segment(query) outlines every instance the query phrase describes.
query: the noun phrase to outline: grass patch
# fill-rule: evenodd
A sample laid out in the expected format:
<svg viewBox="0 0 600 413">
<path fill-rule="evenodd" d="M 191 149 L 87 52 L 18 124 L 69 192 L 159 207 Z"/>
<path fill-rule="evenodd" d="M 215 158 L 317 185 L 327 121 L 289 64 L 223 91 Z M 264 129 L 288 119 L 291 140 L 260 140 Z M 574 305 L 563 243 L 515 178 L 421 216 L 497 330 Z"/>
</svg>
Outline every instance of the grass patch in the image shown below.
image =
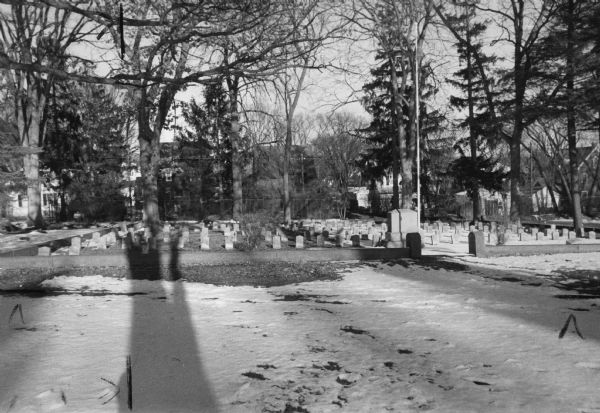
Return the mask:
<svg viewBox="0 0 600 413">
<path fill-rule="evenodd" d="M 269 287 L 293 284 L 314 281 L 339 280 L 343 278 L 341 273 L 353 264 L 312 262 L 308 263 L 288 263 L 274 262 L 272 263 L 255 263 L 228 265 L 184 265 L 177 268 L 178 277 L 188 282 L 211 284 L 215 285 Z M 33 290 L 43 281 L 58 276 L 81 276 L 98 275 L 117 278 L 131 278 L 132 272 L 128 267 L 90 267 L 86 268 L 42 269 L 13 269 L 0 271 L 0 290 L 9 290 L 13 292 L 20 290 Z M 169 279 L 173 270 L 166 266 L 160 268 L 161 278 Z M 135 269 L 136 278 L 147 269 L 139 267 Z M 156 274 L 156 268 L 147 268 L 148 274 Z"/>
</svg>

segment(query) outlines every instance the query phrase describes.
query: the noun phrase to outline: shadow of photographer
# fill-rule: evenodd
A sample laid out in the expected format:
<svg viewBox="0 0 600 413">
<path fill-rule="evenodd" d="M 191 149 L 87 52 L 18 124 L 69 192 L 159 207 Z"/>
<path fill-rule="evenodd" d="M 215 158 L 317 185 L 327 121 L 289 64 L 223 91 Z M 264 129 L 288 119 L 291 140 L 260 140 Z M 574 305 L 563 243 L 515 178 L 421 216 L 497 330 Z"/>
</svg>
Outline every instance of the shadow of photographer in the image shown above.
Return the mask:
<svg viewBox="0 0 600 413">
<path fill-rule="evenodd" d="M 154 281 L 152 288 L 156 296 L 133 296 L 129 352 L 131 363 L 131 387 L 128 383 L 127 371 L 122 375 L 119 383 L 120 393 L 119 411 L 158 412 L 218 412 L 217 404 L 209 382 L 203 370 L 196 335 L 187 303 L 185 289 L 182 282 L 178 282 L 181 277 L 178 261 L 177 239 L 170 246 L 170 256 L 168 266 L 162 265 L 161 258 L 166 256 L 157 249 L 150 249 L 146 255 L 138 248 L 129 245 L 127 253 L 132 290 L 140 282 Z"/>
</svg>

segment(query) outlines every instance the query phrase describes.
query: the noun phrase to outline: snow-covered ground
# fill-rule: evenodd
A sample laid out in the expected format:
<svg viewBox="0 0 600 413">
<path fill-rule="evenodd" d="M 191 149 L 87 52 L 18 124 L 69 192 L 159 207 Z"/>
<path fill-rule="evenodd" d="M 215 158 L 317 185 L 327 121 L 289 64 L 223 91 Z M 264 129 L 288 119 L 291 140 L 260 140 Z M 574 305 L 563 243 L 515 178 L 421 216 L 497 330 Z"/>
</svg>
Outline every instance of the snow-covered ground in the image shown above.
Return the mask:
<svg viewBox="0 0 600 413">
<path fill-rule="evenodd" d="M 341 281 L 317 282 L 270 288 L 226 287 L 178 282 L 136 281 L 95 276 L 55 278 L 44 283 L 45 288 L 60 291 L 42 296 L 0 295 L 0 412 L 127 412 L 126 357 L 132 355 L 133 412 L 408 412 L 425 410 L 443 412 L 600 412 L 600 299 L 558 299 L 575 293 L 555 287 L 549 276 L 556 270 L 595 275 L 600 267 L 600 254 L 568 254 L 547 256 L 493 258 L 453 257 L 453 265 L 439 265 L 436 261 L 372 264 L 352 268 Z M 571 325 L 562 339 L 558 335 L 570 314 L 575 316 L 582 340 Z M 24 324 L 19 317 L 18 303 L 23 312 Z"/>
</svg>

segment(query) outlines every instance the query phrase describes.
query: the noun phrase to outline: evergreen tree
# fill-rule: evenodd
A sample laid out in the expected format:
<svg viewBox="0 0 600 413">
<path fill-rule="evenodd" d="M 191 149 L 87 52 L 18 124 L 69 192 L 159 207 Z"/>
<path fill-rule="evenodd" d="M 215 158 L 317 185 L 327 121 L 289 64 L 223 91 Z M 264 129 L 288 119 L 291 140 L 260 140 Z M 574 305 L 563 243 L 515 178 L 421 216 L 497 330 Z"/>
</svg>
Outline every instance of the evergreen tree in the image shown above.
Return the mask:
<svg viewBox="0 0 600 413">
<path fill-rule="evenodd" d="M 362 103 L 364 108 L 372 117 L 371 124 L 360 131 L 368 144 L 366 149 L 362 154 L 359 161 L 364 178 L 370 182 L 371 189 L 375 188 L 376 182 L 380 182 L 392 173 L 392 166 L 393 160 L 392 153 L 393 137 L 398 135 L 398 119 L 394 112 L 395 108 L 390 71 L 390 63 L 383 52 L 376 56 L 381 63 L 371 71 L 372 80 L 363 86 L 364 97 Z M 425 64 L 422 68 L 420 78 L 421 90 L 420 115 L 421 152 L 425 161 L 427 158 L 427 147 L 425 143 L 429 134 L 439 127 L 442 116 L 437 111 L 429 112 L 424 102 L 438 92 L 432 81 L 432 72 L 429 64 Z M 411 120 L 410 101 L 415 92 L 413 84 L 405 86 L 405 94 L 402 98 L 402 126 L 405 130 L 406 147 L 410 146 L 408 142 L 414 134 L 414 124 Z M 411 193 L 416 192 L 416 163 L 412 162 Z M 422 185 L 427 182 L 427 166 L 425 162 L 421 173 Z M 402 77 L 400 73 L 396 77 Z"/>
<path fill-rule="evenodd" d="M 455 15 L 448 15 L 447 22 L 465 40 L 455 43 L 460 63 L 463 67 L 454 73 L 454 78 L 448 79 L 449 83 L 457 88 L 462 93 L 450 97 L 450 105 L 462 111 L 466 111 L 466 116 L 458 126 L 467 130 L 468 136 L 458 140 L 455 147 L 461 155 L 449 168 L 449 173 L 455 177 L 457 183 L 465 188 L 473 203 L 473 219 L 479 219 L 482 215 L 478 189 L 501 190 L 504 172 L 498 169 L 497 164 L 486 149 L 496 145 L 495 139 L 496 135 L 491 112 L 488 105 L 489 97 L 482 78 L 482 72 L 489 72 L 490 68 L 497 60 L 494 55 L 486 55 L 483 49 L 482 37 L 486 30 L 487 22 L 476 20 L 476 10 L 473 2 L 460 2 L 455 4 L 459 13 Z M 497 92 L 492 95 L 497 96 Z"/>
<path fill-rule="evenodd" d="M 188 197 L 183 211 L 193 215 L 201 215 L 213 212 L 209 205 L 202 209 L 202 203 L 212 203 L 217 201 L 220 213 L 226 213 L 225 200 L 232 197 L 232 149 L 227 122 L 228 98 L 221 82 L 216 82 L 206 86 L 204 93 L 204 100 L 201 104 L 196 100 L 184 105 L 183 116 L 190 128 L 179 132 L 177 136 L 177 142 L 179 154 L 177 161 L 182 172 L 180 179 L 184 195 Z"/>
<path fill-rule="evenodd" d="M 41 161 L 41 168 L 47 185 L 53 186 L 55 181 L 59 183 L 53 188 L 58 191 L 61 201 L 60 220 L 68 220 L 73 212 L 79 211 L 88 219 L 123 219 L 126 206 L 125 198 L 121 191 L 124 186 L 124 172 L 127 162 L 128 147 L 125 138 L 125 130 L 128 116 L 127 109 L 117 104 L 115 91 L 111 88 L 93 85 L 81 85 L 71 83 L 63 85 L 58 84 L 54 87 L 53 96 L 46 113 L 47 119 L 47 129 Z"/>
</svg>

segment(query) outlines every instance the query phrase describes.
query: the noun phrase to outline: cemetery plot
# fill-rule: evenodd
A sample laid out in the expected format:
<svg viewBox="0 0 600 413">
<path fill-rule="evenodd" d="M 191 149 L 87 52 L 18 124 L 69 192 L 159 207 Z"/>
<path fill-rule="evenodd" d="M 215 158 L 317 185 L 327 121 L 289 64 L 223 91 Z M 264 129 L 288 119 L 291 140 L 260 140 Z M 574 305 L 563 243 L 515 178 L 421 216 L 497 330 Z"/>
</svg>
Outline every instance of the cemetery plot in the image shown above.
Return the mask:
<svg viewBox="0 0 600 413">
<path fill-rule="evenodd" d="M 92 229 L 82 230 L 86 236 L 81 232 L 67 231 L 60 240 L 60 230 L 54 233 L 55 240 L 43 242 L 28 255 L 46 256 L 51 255 L 81 255 L 120 254 L 124 250 L 131 248 L 146 253 L 150 250 L 157 250 L 165 251 L 173 248 L 184 251 L 206 251 L 292 249 L 351 247 L 365 248 L 386 246 L 385 238 L 387 229 L 386 223 L 377 224 L 372 220 L 303 220 L 294 222 L 288 227 L 264 227 L 260 229 L 260 235 L 252 234 L 250 230 L 241 228 L 239 223 L 231 221 L 217 221 L 206 224 L 202 222 L 164 223 L 157 238 L 152 238 L 150 230 L 138 222 L 131 225 L 122 224 L 114 228 L 95 231 Z M 6 245 L 5 250 L 10 252 L 12 245 Z"/>
</svg>

